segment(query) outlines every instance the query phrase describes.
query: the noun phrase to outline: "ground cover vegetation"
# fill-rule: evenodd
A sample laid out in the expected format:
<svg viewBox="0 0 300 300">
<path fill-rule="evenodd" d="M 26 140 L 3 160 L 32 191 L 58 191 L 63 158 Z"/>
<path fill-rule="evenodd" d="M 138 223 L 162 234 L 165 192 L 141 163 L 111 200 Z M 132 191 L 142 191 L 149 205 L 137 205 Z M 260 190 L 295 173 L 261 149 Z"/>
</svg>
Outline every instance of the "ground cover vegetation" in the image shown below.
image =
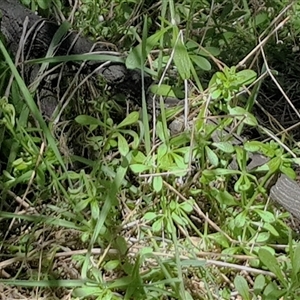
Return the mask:
<svg viewBox="0 0 300 300">
<path fill-rule="evenodd" d="M 142 100 L 127 99 L 125 95 L 112 93 L 101 76 L 92 76 L 82 84 L 85 75 L 76 74 L 76 93 L 67 92 L 64 96 L 68 104 L 55 113 L 55 117 L 46 118 L 42 111 L 34 110 L 38 85 L 26 86 L 6 47 L 4 37 L 0 43 L 1 67 L 0 88 L 0 184 L 1 188 L 0 231 L 0 291 L 3 299 L 250 299 L 300 299 L 300 249 L 297 220 L 270 199 L 270 187 L 281 173 L 297 178 L 299 130 L 299 61 L 300 7 L 299 3 L 282 0 L 258 1 L 184 0 L 180 1 L 98 0 L 71 1 L 63 0 L 20 0 L 24 5 L 45 17 L 71 24 L 71 28 L 94 40 L 106 41 L 116 46 L 127 68 L 139 70 L 154 81 L 142 94 Z M 249 162 L 257 151 L 268 159 L 250 169 Z M 50 59 L 36 61 L 46 73 Z M 180 104 L 169 108 L 167 103 L 174 101 Z M 54 56 L 50 62 L 62 63 Z"/>
</svg>

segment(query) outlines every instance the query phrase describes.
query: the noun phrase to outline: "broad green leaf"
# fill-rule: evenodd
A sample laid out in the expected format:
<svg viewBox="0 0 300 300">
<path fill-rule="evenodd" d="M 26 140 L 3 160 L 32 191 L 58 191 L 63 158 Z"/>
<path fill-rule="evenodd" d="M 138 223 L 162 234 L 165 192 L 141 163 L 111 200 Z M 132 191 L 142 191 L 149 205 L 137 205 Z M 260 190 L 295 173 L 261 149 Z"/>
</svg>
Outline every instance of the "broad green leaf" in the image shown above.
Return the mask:
<svg viewBox="0 0 300 300">
<path fill-rule="evenodd" d="M 257 77 L 257 75 L 255 71 L 251 70 L 243 70 L 236 73 L 237 80 L 240 85 L 248 85 L 255 81 Z"/>
<path fill-rule="evenodd" d="M 151 221 L 157 218 L 158 215 L 156 213 L 152 212 L 148 212 L 143 216 L 143 220 L 144 219 L 148 221 Z"/>
<path fill-rule="evenodd" d="M 121 155 L 126 156 L 128 154 L 129 150 L 129 146 L 127 140 L 119 133 L 117 134 L 118 140 L 118 149 Z"/>
<path fill-rule="evenodd" d="M 102 122 L 98 119 L 95 118 L 91 116 L 85 115 L 80 115 L 76 117 L 75 120 L 78 124 L 86 126 L 93 125 L 99 125 L 107 127 L 107 125 Z"/>
<path fill-rule="evenodd" d="M 37 0 L 37 2 L 40 8 L 44 10 L 48 9 L 50 5 L 51 1 L 52 0 Z"/>
<path fill-rule="evenodd" d="M 152 229 L 154 232 L 158 232 L 162 230 L 163 223 L 163 219 L 161 218 L 159 218 L 159 219 L 155 221 L 152 225 Z"/>
<path fill-rule="evenodd" d="M 209 56 L 209 54 L 213 56 L 218 56 L 220 53 L 220 49 L 219 49 L 215 47 L 207 47 L 203 48 L 207 51 L 205 51 L 201 49 L 199 53 L 199 55 L 204 56 Z M 210 53 L 207 53 L 208 52 Z"/>
<path fill-rule="evenodd" d="M 187 213 L 191 213 L 193 210 L 193 205 L 189 202 L 184 202 L 180 204 L 180 208 Z"/>
<path fill-rule="evenodd" d="M 125 255 L 128 250 L 128 246 L 126 241 L 124 237 L 122 236 L 118 236 L 115 241 L 116 246 L 118 249 L 121 255 Z"/>
<path fill-rule="evenodd" d="M 259 243 L 266 243 L 270 238 L 270 233 L 268 232 L 261 232 L 251 240 L 254 242 Z"/>
<path fill-rule="evenodd" d="M 254 152 L 256 152 L 260 151 L 262 145 L 261 145 L 262 143 L 258 141 L 247 141 L 244 145 L 244 149 L 247 151 Z"/>
<path fill-rule="evenodd" d="M 209 161 L 213 166 L 217 167 L 219 163 L 219 160 L 217 155 L 207 146 L 205 147 L 206 155 Z"/>
<path fill-rule="evenodd" d="M 171 86 L 166 84 L 162 84 L 160 85 L 151 85 L 150 90 L 150 92 L 159 96 L 163 96 L 172 97 L 176 98 L 176 96 Z"/>
<path fill-rule="evenodd" d="M 263 220 L 268 223 L 272 223 L 275 222 L 275 218 L 273 214 L 271 212 L 267 211 L 260 210 L 258 209 L 253 210 L 259 215 L 262 219 Z"/>
<path fill-rule="evenodd" d="M 189 55 L 185 46 L 180 39 L 175 46 L 174 53 L 174 62 L 177 68 L 180 75 L 183 80 L 188 79 L 190 78 L 191 66 Z"/>
<path fill-rule="evenodd" d="M 261 291 L 264 289 L 266 282 L 264 275 L 260 274 L 255 278 L 253 289 L 254 287 L 254 291 L 256 295 L 261 295 Z"/>
<path fill-rule="evenodd" d="M 279 237 L 280 236 L 278 232 L 275 228 L 274 226 L 269 223 L 264 223 L 263 226 L 263 228 L 269 232 L 271 234 L 276 237 Z"/>
<path fill-rule="evenodd" d="M 173 220 L 178 224 L 182 226 L 185 226 L 187 222 L 185 219 L 179 216 L 174 212 L 172 212 L 171 215 Z"/>
<path fill-rule="evenodd" d="M 100 212 L 99 205 L 98 201 L 94 200 L 93 199 L 90 203 L 91 214 L 93 219 L 96 220 L 99 216 Z"/>
<path fill-rule="evenodd" d="M 260 250 L 259 248 L 258 254 L 259 258 L 264 265 L 272 272 L 276 275 L 277 279 L 285 286 L 287 285 L 287 282 L 283 275 L 282 271 L 276 259 L 268 250 L 261 248 Z"/>
<path fill-rule="evenodd" d="M 251 126 L 257 126 L 258 124 L 258 123 L 255 117 L 250 113 L 243 108 L 238 106 L 232 107 L 228 106 L 228 108 L 230 115 L 238 117 L 236 118 L 240 120 L 241 120 L 246 124 L 250 125 Z"/>
<path fill-rule="evenodd" d="M 108 261 L 104 266 L 104 269 L 107 271 L 111 271 L 115 269 L 120 265 L 120 261 L 118 260 L 112 260 Z"/>
<path fill-rule="evenodd" d="M 217 143 L 212 143 L 213 146 L 217 148 L 226 153 L 232 153 L 234 152 L 234 148 L 232 144 L 233 143 L 227 142 L 215 142 Z"/>
<path fill-rule="evenodd" d="M 212 70 L 211 69 L 211 65 L 209 61 L 205 58 L 199 55 L 190 55 L 190 59 L 200 68 L 203 70 L 208 71 Z"/>
<path fill-rule="evenodd" d="M 269 166 L 269 170 L 272 174 L 278 171 L 280 167 L 281 163 L 282 162 L 280 157 L 276 157 L 272 159 L 266 164 Z"/>
<path fill-rule="evenodd" d="M 218 189 L 218 192 L 215 197 L 221 204 L 229 205 L 227 206 L 237 205 L 237 202 L 233 196 L 229 192 L 225 190 L 226 191 L 219 191 Z"/>
<path fill-rule="evenodd" d="M 161 176 L 155 176 L 153 179 L 153 187 L 156 192 L 160 192 L 163 186 L 163 180 Z"/>
<path fill-rule="evenodd" d="M 244 211 L 238 215 L 237 216 L 234 220 L 234 223 L 237 228 L 241 228 L 244 227 L 244 226 L 246 222 L 246 211 Z"/>
<path fill-rule="evenodd" d="M 136 111 L 134 111 L 130 113 L 117 127 L 117 128 L 121 128 L 129 125 L 135 124 L 139 119 L 139 113 Z"/>
<path fill-rule="evenodd" d="M 239 275 L 237 275 L 234 280 L 234 283 L 235 287 L 239 293 L 242 297 L 243 300 L 249 300 L 251 299 L 250 296 L 248 284 L 245 278 Z"/>
</svg>

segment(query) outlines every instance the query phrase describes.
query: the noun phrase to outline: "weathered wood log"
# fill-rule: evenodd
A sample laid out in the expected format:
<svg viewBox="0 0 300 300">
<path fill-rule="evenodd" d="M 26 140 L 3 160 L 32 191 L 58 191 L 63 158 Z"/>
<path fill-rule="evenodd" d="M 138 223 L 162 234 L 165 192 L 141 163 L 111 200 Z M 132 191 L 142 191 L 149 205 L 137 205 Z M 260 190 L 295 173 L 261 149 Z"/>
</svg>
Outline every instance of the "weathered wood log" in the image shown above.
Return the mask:
<svg viewBox="0 0 300 300">
<path fill-rule="evenodd" d="M 1 31 L 5 38 L 9 49 L 14 56 L 18 52 L 20 39 L 25 25 L 25 19 L 29 20 L 25 31 L 29 33 L 22 47 L 25 55 L 24 59 L 28 59 L 41 58 L 45 57 L 53 38 L 59 27 L 59 25 L 51 21 L 42 18 L 20 4 L 18 0 L 0 0 L 0 11 L 2 15 L 1 26 Z M 116 92 L 120 92 L 131 95 L 137 102 L 141 96 L 142 84 L 142 74 L 137 70 L 128 70 L 123 64 L 117 63 L 111 63 L 106 66 L 100 72 Z M 63 39 L 56 51 L 55 55 L 80 54 L 88 53 L 92 50 L 93 52 L 98 51 L 103 51 L 114 50 L 117 55 L 117 52 L 108 44 L 99 43 L 95 44 L 90 40 L 81 36 L 74 32 L 69 32 Z M 146 75 L 145 80 L 145 88 L 149 87 L 152 81 L 150 77 Z M 89 66 L 96 67 L 94 62 L 87 65 Z"/>
</svg>

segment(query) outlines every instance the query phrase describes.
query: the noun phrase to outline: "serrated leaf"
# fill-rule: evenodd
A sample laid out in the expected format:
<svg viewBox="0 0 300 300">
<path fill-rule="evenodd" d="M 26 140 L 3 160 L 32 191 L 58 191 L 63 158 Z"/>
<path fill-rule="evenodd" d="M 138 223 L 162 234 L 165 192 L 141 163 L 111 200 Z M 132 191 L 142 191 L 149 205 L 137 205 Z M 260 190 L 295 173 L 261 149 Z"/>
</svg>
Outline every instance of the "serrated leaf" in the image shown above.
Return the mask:
<svg viewBox="0 0 300 300">
<path fill-rule="evenodd" d="M 250 297 L 248 284 L 245 278 L 239 275 L 237 275 L 234 280 L 234 283 L 235 287 L 239 293 L 241 295 L 243 300 L 250 300 Z"/>
<path fill-rule="evenodd" d="M 203 70 L 208 71 L 212 70 L 211 69 L 211 65 L 209 61 L 205 58 L 199 55 L 190 55 L 190 59 L 200 68 Z"/>
<path fill-rule="evenodd" d="M 274 273 L 279 281 L 285 286 L 286 286 L 287 282 L 284 277 L 279 265 L 276 259 L 268 250 L 261 248 L 258 252 L 258 256 L 261 261 L 270 271 Z"/>
<path fill-rule="evenodd" d="M 117 135 L 118 141 L 118 149 L 121 155 L 126 156 L 128 154 L 129 150 L 129 146 L 126 139 L 122 135 L 118 133 Z"/>
<path fill-rule="evenodd" d="M 136 111 L 134 111 L 130 113 L 117 127 L 117 128 L 121 128 L 129 125 L 135 124 L 139 119 L 139 113 Z"/>
<path fill-rule="evenodd" d="M 188 79 L 190 78 L 191 66 L 189 55 L 186 48 L 180 39 L 175 46 L 174 53 L 174 57 L 173 57 L 175 65 L 177 68 L 180 75 L 183 80 Z"/>
</svg>

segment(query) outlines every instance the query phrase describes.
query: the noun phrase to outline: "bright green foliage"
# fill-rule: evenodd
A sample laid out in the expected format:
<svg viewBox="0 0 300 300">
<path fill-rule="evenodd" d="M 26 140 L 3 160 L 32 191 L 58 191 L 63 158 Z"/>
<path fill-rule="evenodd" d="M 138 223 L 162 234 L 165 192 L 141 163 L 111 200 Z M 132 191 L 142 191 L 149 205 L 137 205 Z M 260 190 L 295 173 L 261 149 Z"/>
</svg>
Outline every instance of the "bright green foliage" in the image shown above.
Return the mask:
<svg viewBox="0 0 300 300">
<path fill-rule="evenodd" d="M 0 280 L 1 286 L 18 286 L 45 297 L 58 287 L 76 299 L 229 299 L 238 294 L 243 299 L 299 299 L 300 247 L 286 223 L 288 213 L 276 210 L 268 200 L 270 183 L 280 172 L 296 179 L 295 164 L 299 164 L 299 152 L 288 132 L 278 137 L 273 134 L 251 140 L 251 133 L 257 129 L 258 134 L 272 132 L 263 127 L 254 107 L 265 79 L 266 64 L 261 68 L 261 59 L 249 62 L 252 57 L 238 64 L 267 35 L 272 46 L 273 28 L 281 9 L 288 7 L 288 1 L 265 1 L 262 9 L 250 1 L 169 1 L 83 0 L 73 9 L 61 0 L 21 0 L 31 9 L 45 15 L 71 16 L 73 28 L 95 39 L 114 42 L 124 55 L 118 56 L 105 53 L 62 56 L 53 56 L 55 47 L 72 24 L 63 22 L 48 50 L 47 57 L 29 61 L 40 66 L 40 73 L 46 72 L 50 66 L 73 62 L 75 66 L 83 61 L 123 63 L 130 69 L 140 69 L 155 80 L 149 91 L 156 97 L 155 112 L 148 110 L 149 102 L 146 92 L 139 107 L 127 100 L 126 95 L 113 95 L 100 78 L 91 78 L 85 90 L 77 95 L 54 124 L 44 119 L 35 101 L 40 82 L 28 89 L 1 41 L 0 90 L 3 96 L 0 100 L 0 176 L 1 198 L 0 227 L 5 229 L 0 235 L 1 262 L 5 260 L 14 279 Z M 299 8 L 297 4 L 287 11 L 293 28 L 283 27 L 280 36 L 289 47 L 299 39 Z M 249 163 L 257 152 L 269 159 L 250 170 Z M 181 105 L 169 109 L 165 107 L 164 97 L 179 98 Z M 183 121 L 182 129 L 174 134 L 169 125 L 174 119 Z M 253 269 L 247 272 L 247 277 L 240 271 L 246 266 Z M 254 52 L 259 55 L 260 47 Z"/>
</svg>

